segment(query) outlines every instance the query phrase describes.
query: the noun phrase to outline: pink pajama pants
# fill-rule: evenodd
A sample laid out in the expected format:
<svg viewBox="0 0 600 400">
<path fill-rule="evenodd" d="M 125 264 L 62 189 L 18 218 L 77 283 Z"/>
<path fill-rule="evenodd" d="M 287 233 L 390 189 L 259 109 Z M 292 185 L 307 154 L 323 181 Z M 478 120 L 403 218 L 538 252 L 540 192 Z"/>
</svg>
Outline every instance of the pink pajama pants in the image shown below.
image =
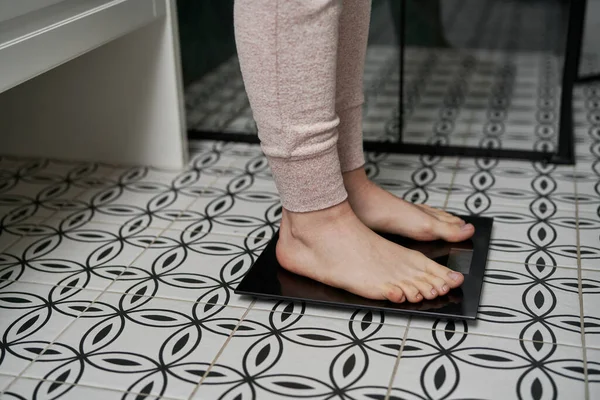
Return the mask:
<svg viewBox="0 0 600 400">
<path fill-rule="evenodd" d="M 356 169 L 364 165 L 362 138 L 363 73 L 369 26 L 371 0 L 236 0 L 234 12 L 235 34 L 239 60 L 246 90 L 257 126 L 262 149 L 268 159 L 283 206 L 289 211 L 304 212 L 319 210 L 339 204 L 347 198 L 341 173 Z"/>
</svg>

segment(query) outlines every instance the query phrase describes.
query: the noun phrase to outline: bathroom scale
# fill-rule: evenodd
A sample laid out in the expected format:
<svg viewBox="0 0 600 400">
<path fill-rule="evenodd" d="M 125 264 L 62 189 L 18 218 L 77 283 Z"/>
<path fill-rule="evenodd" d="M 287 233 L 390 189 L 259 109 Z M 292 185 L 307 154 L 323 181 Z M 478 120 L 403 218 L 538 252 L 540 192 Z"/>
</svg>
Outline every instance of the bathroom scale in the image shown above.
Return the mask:
<svg viewBox="0 0 600 400">
<path fill-rule="evenodd" d="M 338 307 L 361 308 L 416 315 L 454 319 L 474 320 L 477 315 L 493 222 L 492 218 L 466 216 L 459 216 L 465 221 L 474 225 L 475 233 L 471 239 L 457 243 L 451 243 L 440 240 L 425 242 L 408 239 L 397 235 L 379 234 L 387 239 L 400 245 L 420 252 L 440 264 L 465 275 L 465 281 L 461 287 L 450 291 L 447 295 L 417 303 L 406 302 L 398 304 L 387 301 L 370 300 L 343 290 L 335 288 L 290 272 L 281 267 L 276 258 L 275 250 L 279 231 L 271 240 L 235 290 L 236 294 L 253 296 L 258 298 L 300 301 Z"/>
</svg>

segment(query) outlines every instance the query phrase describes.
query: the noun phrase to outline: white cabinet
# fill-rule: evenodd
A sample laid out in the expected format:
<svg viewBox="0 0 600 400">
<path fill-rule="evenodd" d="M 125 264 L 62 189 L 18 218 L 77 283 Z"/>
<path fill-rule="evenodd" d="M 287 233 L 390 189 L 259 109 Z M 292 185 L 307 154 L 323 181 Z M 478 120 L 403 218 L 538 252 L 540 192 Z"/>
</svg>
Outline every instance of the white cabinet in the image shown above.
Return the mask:
<svg viewBox="0 0 600 400">
<path fill-rule="evenodd" d="M 0 22 L 24 15 L 29 13 L 63 1 L 64 0 L 5 0 L 0 2 Z"/>
<path fill-rule="evenodd" d="M 185 162 L 186 150 L 176 17 L 174 0 L 0 0 L 0 153 L 7 154 L 91 160 L 127 164 L 148 164 L 166 167 L 180 167 Z"/>
</svg>

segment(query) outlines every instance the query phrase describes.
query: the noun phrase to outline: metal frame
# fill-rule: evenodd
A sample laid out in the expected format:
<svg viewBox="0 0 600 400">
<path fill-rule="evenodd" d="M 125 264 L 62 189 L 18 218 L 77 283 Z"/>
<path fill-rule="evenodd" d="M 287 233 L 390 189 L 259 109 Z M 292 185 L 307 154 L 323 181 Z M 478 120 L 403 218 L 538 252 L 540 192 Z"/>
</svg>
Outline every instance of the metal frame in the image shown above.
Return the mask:
<svg viewBox="0 0 600 400">
<path fill-rule="evenodd" d="M 463 146 L 447 146 L 407 143 L 402 142 L 402 128 L 400 129 L 398 142 L 379 142 L 363 141 L 364 150 L 368 151 L 407 154 L 420 154 L 446 156 L 457 156 L 491 158 L 500 158 L 546 162 L 556 164 L 574 165 L 575 160 L 573 126 L 573 88 L 575 83 L 592 78 L 586 77 L 582 78 L 578 77 L 586 6 L 587 0 L 571 0 L 569 8 L 566 47 L 564 60 L 558 134 L 557 149 L 555 153 L 530 150 L 486 148 Z M 202 139 L 248 143 L 261 143 L 256 135 L 203 131 L 190 129 L 187 136 L 191 139 Z M 400 42 L 400 108 L 403 104 L 403 75 L 404 63 L 405 35 L 401 35 Z M 403 28 L 406 15 L 406 1 L 402 0 L 401 13 L 401 19 Z M 402 111 L 399 115 L 400 122 L 399 126 L 402 127 Z"/>
</svg>

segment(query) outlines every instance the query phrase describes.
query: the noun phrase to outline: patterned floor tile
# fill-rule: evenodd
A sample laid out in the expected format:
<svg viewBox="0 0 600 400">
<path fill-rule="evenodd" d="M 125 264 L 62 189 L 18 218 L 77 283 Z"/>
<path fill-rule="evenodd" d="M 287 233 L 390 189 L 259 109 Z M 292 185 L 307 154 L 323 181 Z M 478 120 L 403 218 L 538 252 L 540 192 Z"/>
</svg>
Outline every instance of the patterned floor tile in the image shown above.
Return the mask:
<svg viewBox="0 0 600 400">
<path fill-rule="evenodd" d="M 61 214 L 63 218 L 78 218 L 85 221 L 160 228 L 165 228 L 185 210 L 206 187 L 215 180 L 215 176 L 194 169 L 172 172 L 155 170 L 144 167 L 137 167 L 123 170 L 119 175 L 111 177 L 111 185 L 86 193 L 86 198 L 76 202 L 67 210 Z"/>
<path fill-rule="evenodd" d="M 600 212 L 600 158 L 599 158 L 593 162 L 582 161 L 577 163 L 576 168 L 577 171 L 576 180 L 579 212 Z M 598 153 L 600 153 L 600 140 Z"/>
<path fill-rule="evenodd" d="M 212 232 L 245 236 L 270 237 L 277 231 L 281 217 L 282 211 L 279 195 L 274 188 L 267 188 L 257 183 L 253 175 L 238 171 L 239 175 L 222 177 L 190 206 L 169 228 L 174 229 L 192 231 L 199 229 L 208 229 Z"/>
<path fill-rule="evenodd" d="M 253 305 L 253 310 L 262 310 L 272 312 L 304 315 L 345 320 L 364 320 L 370 323 L 378 323 L 390 325 L 407 326 L 409 317 L 404 314 L 357 308 L 348 308 L 336 306 L 328 306 L 303 302 L 299 302 L 280 300 L 275 300 L 257 299 Z"/>
<path fill-rule="evenodd" d="M 34 231 L 0 254 L 0 278 L 64 286 L 103 290 L 149 245 L 154 241 L 160 230 L 149 228 L 135 228 L 131 226 L 122 226 L 82 222 L 76 218 L 62 220 L 51 219 L 45 223 L 38 225 Z"/>
<path fill-rule="evenodd" d="M 39 161 L 29 160 L 17 163 L 18 167 L 11 169 L 10 163 L 3 162 L 4 167 L 0 167 L 0 251 L 6 249 L 17 241 L 20 237 L 34 234 L 38 225 L 61 210 L 65 210 L 72 206 L 77 198 L 90 189 L 102 187 L 107 181 L 106 176 L 111 173 L 112 167 L 91 163 L 62 163 L 55 161 Z"/>
<path fill-rule="evenodd" d="M 252 310 L 240 324 L 234 335 L 197 390 L 194 399 L 253 399 L 277 399 L 285 397 L 322 398 L 342 397 L 361 398 L 384 398 L 392 375 L 394 365 L 405 331 L 404 327 L 377 324 L 363 320 L 347 321 L 328 319 L 288 313 L 274 313 Z"/>
<path fill-rule="evenodd" d="M 234 145 L 208 141 L 192 145 L 191 158 L 188 167 L 181 170 L 167 170 L 148 167 L 116 167 L 103 184 L 86 191 L 61 210 L 57 217 L 65 219 L 75 219 L 88 222 L 107 223 L 143 227 L 164 228 L 171 224 L 199 196 L 204 196 L 208 188 L 235 159 Z"/>
<path fill-rule="evenodd" d="M 589 399 L 595 399 L 600 397 L 600 350 L 587 348 L 586 352 L 588 363 L 588 369 L 589 395 Z"/>
<path fill-rule="evenodd" d="M 82 399 L 91 400 L 121 399 L 126 400 L 132 400 L 138 398 L 142 398 L 145 400 L 157 400 L 159 397 L 151 396 L 139 396 L 139 394 L 119 392 L 98 387 L 93 387 L 67 384 L 61 381 L 54 381 L 25 378 L 18 378 L 3 395 L 2 399 L 13 400 L 35 399 L 38 400 L 54 399 L 69 400 L 78 400 Z"/>
<path fill-rule="evenodd" d="M 240 151 L 237 158 L 229 167 L 236 171 L 234 177 L 248 176 L 252 178 L 252 183 L 253 187 L 258 188 L 262 190 L 276 193 L 277 192 L 274 181 L 267 159 L 258 145 L 249 145 L 244 151 Z"/>
<path fill-rule="evenodd" d="M 579 169 L 577 165 L 581 165 L 586 164 L 591 165 L 599 158 L 596 154 L 595 146 L 587 143 L 579 143 L 576 138 L 575 149 L 574 149 L 576 160 L 576 169 Z"/>
<path fill-rule="evenodd" d="M 600 270 L 600 209 L 598 213 L 593 213 L 579 212 L 578 217 L 581 268 Z"/>
<path fill-rule="evenodd" d="M 45 218 L 50 216 L 59 210 L 70 205 L 71 201 L 87 190 L 103 186 L 107 179 L 107 175 L 113 171 L 112 167 L 93 163 L 67 162 L 52 160 L 33 159 L 21 165 L 19 169 L 0 169 L 0 217 L 4 223 L 22 221 L 27 217 Z"/>
<path fill-rule="evenodd" d="M 32 361 L 37 358 L 50 343 L 102 293 L 69 287 L 57 287 L 50 285 L 34 284 L 10 281 L 3 281 L 0 290 L 0 328 L 2 335 L 0 350 L 0 373 L 18 374 Z"/>
<path fill-rule="evenodd" d="M 488 262 L 483 285 L 481 301 L 476 322 L 457 322 L 415 317 L 411 318 L 411 327 L 445 330 L 459 330 L 471 333 L 540 342 L 554 343 L 578 346 L 582 346 L 577 273 L 576 269 L 558 268 L 497 262 Z"/>
<path fill-rule="evenodd" d="M 569 211 L 557 210 L 551 201 L 541 198 L 532 203 L 528 208 L 521 208 L 502 205 L 493 205 L 480 202 L 466 203 L 448 203 L 446 210 L 457 214 L 476 215 L 494 218 L 494 223 L 488 256 L 489 260 L 565 267 L 570 268 L 577 268 L 577 244 L 575 211 Z"/>
<path fill-rule="evenodd" d="M 582 354 L 581 348 L 544 343 L 537 343 L 467 334 L 461 331 L 451 332 L 410 328 L 403 347 L 391 394 L 399 398 L 422 399 L 426 398 L 505 399 L 511 398 L 532 399 L 547 399 L 567 397 L 584 398 L 585 394 Z"/>
<path fill-rule="evenodd" d="M 80 384 L 181 399 L 188 398 L 195 387 L 245 311 L 246 309 L 161 299 L 112 293 L 106 293 L 97 301 L 55 341 L 46 353 L 22 373 L 25 377 L 61 381 L 71 384 Z"/>
<path fill-rule="evenodd" d="M 554 208 L 562 210 L 575 210 L 574 185 L 574 172 L 573 167 L 550 165 L 544 165 L 537 163 L 488 159 L 461 159 L 459 169 L 454 181 L 449 201 L 463 203 L 473 208 L 480 209 L 488 204 L 526 207 L 542 198 L 552 204 Z M 481 204 L 477 208 L 475 204 Z"/>
<path fill-rule="evenodd" d="M 10 375 L 0 374 L 0 396 L 4 395 L 3 394 L 4 389 L 15 380 L 16 376 Z"/>
<path fill-rule="evenodd" d="M 0 252 L 6 250 L 16 243 L 20 239 L 25 236 L 36 233 L 36 227 L 48 218 L 32 217 L 26 217 L 17 221 L 8 221 L 8 218 L 4 219 L 0 221 Z"/>
<path fill-rule="evenodd" d="M 600 310 L 598 306 L 600 303 L 600 271 L 582 270 L 582 282 L 584 324 L 585 334 L 586 346 L 593 348 L 600 349 Z"/>
<path fill-rule="evenodd" d="M 370 179 L 385 189 L 399 197 L 414 203 L 425 203 L 433 205 L 439 205 L 444 203 L 451 185 L 457 159 L 432 156 L 419 156 L 380 154 L 367 154 L 367 161 L 365 168 Z"/>
<path fill-rule="evenodd" d="M 213 233 L 199 229 L 184 231 L 166 230 L 107 290 L 114 292 L 202 302 L 217 304 L 248 307 L 252 298 L 237 296 L 233 291 L 261 252 L 269 240 L 254 237 L 228 236 Z"/>
</svg>

